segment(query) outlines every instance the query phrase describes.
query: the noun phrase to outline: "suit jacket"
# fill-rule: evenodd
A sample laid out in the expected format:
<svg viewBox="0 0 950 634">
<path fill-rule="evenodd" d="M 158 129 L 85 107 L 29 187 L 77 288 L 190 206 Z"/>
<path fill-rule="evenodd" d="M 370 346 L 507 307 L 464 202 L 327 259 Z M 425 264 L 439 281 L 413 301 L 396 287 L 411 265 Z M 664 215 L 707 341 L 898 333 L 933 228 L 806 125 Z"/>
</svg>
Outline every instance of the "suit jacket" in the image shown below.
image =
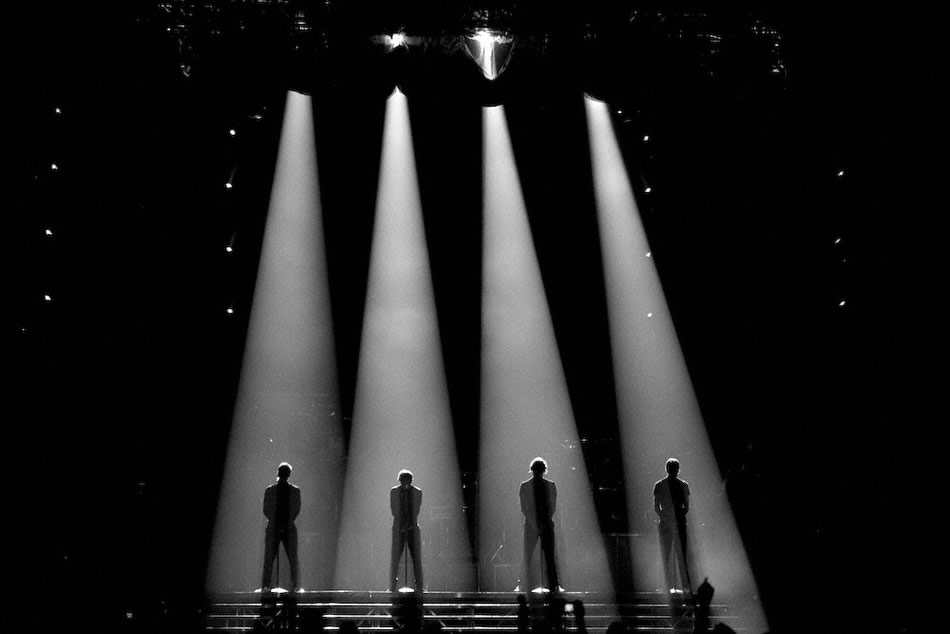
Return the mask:
<svg viewBox="0 0 950 634">
<path fill-rule="evenodd" d="M 654 500 L 655 510 L 663 522 L 676 522 L 683 521 L 689 509 L 689 497 L 690 493 L 688 483 L 675 477 L 667 477 L 655 483 L 654 490 Z"/>
<path fill-rule="evenodd" d="M 422 490 L 411 485 L 406 491 L 400 486 L 393 487 L 390 492 L 390 505 L 392 514 L 394 518 L 393 529 L 405 532 L 418 526 L 418 518 L 422 501 Z"/>
<path fill-rule="evenodd" d="M 525 518 L 526 523 L 536 528 L 551 523 L 556 510 L 557 494 L 557 488 L 555 483 L 542 477 L 532 478 L 520 484 L 519 494 L 522 512 Z"/>
<path fill-rule="evenodd" d="M 269 524 L 274 525 L 279 530 L 287 529 L 293 524 L 300 511 L 301 505 L 300 489 L 285 480 L 279 481 L 266 488 L 263 503 L 263 513 L 267 517 Z"/>
</svg>

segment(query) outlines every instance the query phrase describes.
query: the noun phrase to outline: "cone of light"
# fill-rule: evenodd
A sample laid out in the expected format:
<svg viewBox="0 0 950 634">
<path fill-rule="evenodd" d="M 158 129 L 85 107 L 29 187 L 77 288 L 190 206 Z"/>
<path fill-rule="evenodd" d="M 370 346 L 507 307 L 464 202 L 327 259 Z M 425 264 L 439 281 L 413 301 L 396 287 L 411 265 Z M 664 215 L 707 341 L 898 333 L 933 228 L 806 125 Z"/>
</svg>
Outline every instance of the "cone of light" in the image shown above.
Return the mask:
<svg viewBox="0 0 950 634">
<path fill-rule="evenodd" d="M 482 391 L 479 487 L 481 590 L 512 590 L 502 584 L 512 580 L 496 574 L 496 563 L 521 565 L 523 524 L 518 495 L 520 482 L 529 479 L 529 463 L 536 455 L 546 458 L 549 468 L 548 477 L 557 483 L 556 540 L 561 584 L 570 590 L 612 591 L 603 542 L 598 528 L 588 476 L 573 416 L 566 383 L 540 273 L 503 108 L 484 109 L 484 221 Z"/>
<path fill-rule="evenodd" d="M 291 91 L 287 100 L 260 261 L 218 509 L 206 587 L 213 592 L 256 589 L 261 581 L 265 519 L 262 513 L 263 490 L 274 481 L 279 462 L 286 461 L 293 465 L 291 481 L 302 489 L 302 509 L 297 521 L 302 586 L 310 588 L 328 587 L 331 582 L 340 492 L 325 484 L 339 481 L 342 464 L 342 436 L 336 413 L 338 397 L 323 236 L 311 98 Z M 281 547 L 280 579 L 273 582 L 290 585 L 289 569 Z"/>
<path fill-rule="evenodd" d="M 665 476 L 664 463 L 668 457 L 678 457 L 683 468 L 679 476 L 690 484 L 691 505 L 687 520 L 693 557 L 692 580 L 693 589 L 706 577 L 716 589 L 716 598 L 744 611 L 746 626 L 761 629 L 766 625 L 748 560 L 734 520 L 658 276 L 614 132 L 606 103 L 586 100 L 595 195 L 601 240 L 623 452 L 631 531 L 651 537 L 632 544 L 637 589 L 650 590 L 664 586 L 657 543 L 652 497 L 653 483 Z"/>
<path fill-rule="evenodd" d="M 387 587 L 392 519 L 389 507 L 389 489 L 397 484 L 397 472 L 404 467 L 414 472 L 413 484 L 423 490 L 423 504 L 420 515 L 426 585 L 433 590 L 474 590 L 474 577 L 464 563 L 472 557 L 462 512 L 461 485 L 456 455 L 414 156 L 407 98 L 398 90 L 387 102 L 371 260 L 344 499 L 343 526 L 339 540 L 336 582 L 340 589 L 381 589 Z"/>
</svg>

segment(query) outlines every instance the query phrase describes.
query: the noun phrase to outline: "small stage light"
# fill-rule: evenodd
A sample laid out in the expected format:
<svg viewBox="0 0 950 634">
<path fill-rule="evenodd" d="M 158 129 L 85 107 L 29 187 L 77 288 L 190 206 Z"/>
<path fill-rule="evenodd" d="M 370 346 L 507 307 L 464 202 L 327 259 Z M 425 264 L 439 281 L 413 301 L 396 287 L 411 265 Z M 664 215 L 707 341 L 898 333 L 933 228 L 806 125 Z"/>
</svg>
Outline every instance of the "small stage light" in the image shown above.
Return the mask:
<svg viewBox="0 0 950 634">
<path fill-rule="evenodd" d="M 840 307 L 844 307 L 846 304 L 846 300 L 841 300 L 838 305 Z"/>
<path fill-rule="evenodd" d="M 648 135 L 644 135 L 643 138 L 643 142 L 649 142 L 650 138 L 650 136 Z"/>
<path fill-rule="evenodd" d="M 390 36 L 390 43 L 393 48 L 405 45 L 406 40 L 404 33 L 395 33 Z"/>
<path fill-rule="evenodd" d="M 650 318 L 654 317 L 653 316 L 653 312 L 649 312 L 648 314 L 647 312 L 647 317 Z"/>
<path fill-rule="evenodd" d="M 55 108 L 54 109 L 54 113 L 58 115 L 62 114 L 62 110 L 58 107 L 57 107 Z"/>
<path fill-rule="evenodd" d="M 644 188 L 644 193 L 648 194 L 652 192 L 652 187 L 648 186 Z"/>
<path fill-rule="evenodd" d="M 233 186 L 231 182 L 227 182 L 225 185 L 225 188 L 230 190 L 231 188 L 232 190 Z"/>
<path fill-rule="evenodd" d="M 236 129 L 232 128 L 230 129 L 229 130 L 229 135 L 233 137 L 236 136 Z"/>
<path fill-rule="evenodd" d="M 471 58 L 478 64 L 486 78 L 490 80 L 496 79 L 506 68 L 511 55 L 513 39 L 499 32 L 481 30 L 467 38 L 465 49 Z"/>
<path fill-rule="evenodd" d="M 233 247 L 229 245 L 225 247 L 225 251 L 228 253 L 233 253 Z"/>
<path fill-rule="evenodd" d="M 232 307 L 228 307 L 226 310 L 227 314 L 232 315 L 230 314 L 234 314 L 234 310 Z"/>
<path fill-rule="evenodd" d="M 495 36 L 488 31 L 484 30 L 478 32 L 471 38 L 476 42 L 483 48 L 487 47 L 493 44 L 496 40 Z"/>
<path fill-rule="evenodd" d="M 652 252 L 647 252 L 645 255 L 645 257 L 650 258 L 652 257 Z"/>
<path fill-rule="evenodd" d="M 53 171 L 58 171 L 59 169 L 58 165 L 55 163 L 51 163 L 50 168 Z"/>
<path fill-rule="evenodd" d="M 52 300 L 51 296 L 47 294 L 43 296 L 46 302 L 51 302 Z"/>
<path fill-rule="evenodd" d="M 841 237 L 839 237 L 834 240 L 834 244 L 837 245 L 841 243 Z"/>
<path fill-rule="evenodd" d="M 53 235 L 53 231 L 50 229 L 46 229 L 45 231 L 45 235 L 48 237 L 52 237 Z"/>
<path fill-rule="evenodd" d="M 844 176 L 845 174 L 844 170 L 840 170 L 837 172 L 837 176 L 840 178 Z"/>
</svg>

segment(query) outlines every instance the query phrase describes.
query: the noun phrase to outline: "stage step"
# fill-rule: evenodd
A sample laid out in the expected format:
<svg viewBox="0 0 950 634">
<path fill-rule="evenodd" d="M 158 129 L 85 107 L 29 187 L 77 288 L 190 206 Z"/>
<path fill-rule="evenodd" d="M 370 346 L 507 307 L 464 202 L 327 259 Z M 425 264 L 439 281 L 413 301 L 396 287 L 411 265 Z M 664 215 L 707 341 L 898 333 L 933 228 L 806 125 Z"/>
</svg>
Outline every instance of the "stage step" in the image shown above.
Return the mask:
<svg viewBox="0 0 950 634">
<path fill-rule="evenodd" d="M 393 631 L 406 613 L 420 615 L 425 624 L 437 624 L 447 632 L 518 632 L 518 593 L 462 593 L 432 592 L 418 596 L 368 592 L 326 591 L 322 592 L 299 592 L 296 596 L 237 593 L 212 598 L 205 613 L 204 626 L 208 633 L 253 632 L 256 623 L 268 630 L 287 627 L 287 621 L 295 621 L 297 632 L 315 631 L 321 622 L 325 631 L 337 631 L 343 623 L 354 622 L 360 632 Z M 663 634 L 692 631 L 693 611 L 689 599 L 657 593 L 633 593 L 614 598 L 592 593 L 566 592 L 559 595 L 527 595 L 530 620 L 539 624 L 554 603 L 559 614 L 564 603 L 582 602 L 586 629 L 591 632 L 604 632 L 612 621 L 621 620 L 630 631 Z M 563 612 L 559 622 L 564 631 L 577 631 L 577 618 L 572 612 Z M 727 606 L 713 604 L 712 611 L 715 621 L 730 624 Z"/>
</svg>

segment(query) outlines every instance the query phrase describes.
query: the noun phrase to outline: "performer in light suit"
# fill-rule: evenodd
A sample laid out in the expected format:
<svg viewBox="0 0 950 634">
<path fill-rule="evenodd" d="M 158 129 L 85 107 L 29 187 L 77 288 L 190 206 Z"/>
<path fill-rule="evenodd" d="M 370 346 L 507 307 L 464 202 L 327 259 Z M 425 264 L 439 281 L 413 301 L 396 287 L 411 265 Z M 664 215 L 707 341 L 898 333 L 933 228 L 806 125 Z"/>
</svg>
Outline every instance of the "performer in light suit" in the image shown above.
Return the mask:
<svg viewBox="0 0 950 634">
<path fill-rule="evenodd" d="M 666 589 L 681 591 L 691 589 L 688 569 L 686 517 L 689 510 L 690 491 L 688 483 L 678 478 L 680 463 L 674 458 L 670 458 L 666 464 L 667 477 L 654 484 L 654 507 L 659 519 L 658 526 L 662 561 L 666 575 Z"/>
</svg>

